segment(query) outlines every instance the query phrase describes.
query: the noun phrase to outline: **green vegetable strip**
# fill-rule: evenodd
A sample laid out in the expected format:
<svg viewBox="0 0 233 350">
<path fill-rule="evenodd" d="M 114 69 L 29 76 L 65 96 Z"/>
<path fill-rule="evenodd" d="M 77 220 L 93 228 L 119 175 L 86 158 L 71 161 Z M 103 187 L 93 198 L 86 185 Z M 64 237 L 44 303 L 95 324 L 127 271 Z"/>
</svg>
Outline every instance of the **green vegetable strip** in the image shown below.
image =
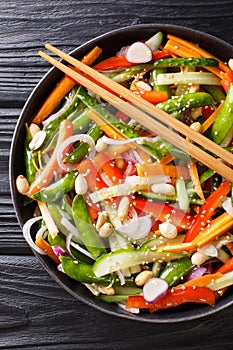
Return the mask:
<svg viewBox="0 0 233 350">
<path fill-rule="evenodd" d="M 189 66 L 196 66 L 203 67 L 208 66 L 217 67 L 218 65 L 218 61 L 214 59 L 210 58 L 165 58 L 163 59 L 162 59 L 143 64 L 137 65 L 120 72 L 107 74 L 106 75 L 113 80 L 120 83 L 126 81 L 130 79 L 134 76 L 139 73 L 147 72 L 149 70 L 157 67 L 162 68 L 172 67 Z"/>
<path fill-rule="evenodd" d="M 218 144 L 221 144 L 224 140 L 233 125 L 233 84 L 232 82 L 228 91 L 226 98 L 222 107 L 212 127 L 211 131 L 213 140 Z"/>
<path fill-rule="evenodd" d="M 80 195 L 76 195 L 72 203 L 72 209 L 74 221 L 78 231 L 82 239 L 84 244 L 93 257 L 95 260 L 106 252 L 106 251 L 102 240 L 96 231 L 91 220 L 84 198 Z"/>
<path fill-rule="evenodd" d="M 101 277 L 96 277 L 93 271 L 93 269 L 92 265 L 88 264 L 78 261 L 73 260 L 72 258 L 66 257 L 61 257 L 62 265 L 62 267 L 67 276 L 68 276 L 79 282 L 84 283 L 90 284 L 94 283 L 98 285 L 116 285 L 120 286 L 120 282 L 118 277 L 116 276 L 108 275 Z M 135 286 L 135 283 L 130 279 L 126 279 L 126 286 Z"/>
<path fill-rule="evenodd" d="M 29 183 L 31 183 L 34 181 L 35 177 L 35 176 L 38 171 L 39 170 L 37 166 L 38 162 L 38 151 L 34 151 L 29 148 L 29 143 L 31 142 L 32 138 L 28 125 L 26 123 L 26 137 L 24 147 L 24 158 L 26 170 L 26 177 Z"/>
<path fill-rule="evenodd" d="M 191 108 L 195 108 L 203 106 L 211 105 L 215 104 L 213 99 L 208 93 L 202 92 L 197 92 L 195 93 L 191 93 L 172 98 L 166 101 L 162 102 L 158 104 L 157 105 L 158 108 L 168 113 L 172 113 L 177 111 L 181 111 L 185 109 Z"/>
<path fill-rule="evenodd" d="M 50 185 L 38 192 L 33 195 L 33 198 L 38 200 L 41 201 L 49 203 L 54 202 L 60 199 L 66 194 L 70 192 L 74 189 L 75 181 L 76 178 L 78 174 L 77 170 L 72 172 L 66 174 L 66 175 L 56 182 Z"/>
<path fill-rule="evenodd" d="M 176 260 L 169 262 L 159 276 L 161 278 L 167 281 L 169 285 L 169 287 L 173 287 L 181 282 L 182 278 L 186 277 L 188 273 L 189 273 L 193 270 L 194 266 L 193 264 L 192 266 L 191 260 L 189 257 L 185 257 L 179 260 Z"/>
</svg>

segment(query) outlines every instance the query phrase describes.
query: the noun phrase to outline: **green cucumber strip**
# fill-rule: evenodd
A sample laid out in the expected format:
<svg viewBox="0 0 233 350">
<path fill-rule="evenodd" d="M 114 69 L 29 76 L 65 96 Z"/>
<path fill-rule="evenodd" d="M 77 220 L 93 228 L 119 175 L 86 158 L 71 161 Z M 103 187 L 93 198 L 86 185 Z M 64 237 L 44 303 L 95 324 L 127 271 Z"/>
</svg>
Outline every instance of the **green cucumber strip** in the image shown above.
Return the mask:
<svg viewBox="0 0 233 350">
<path fill-rule="evenodd" d="M 182 258 L 185 254 L 179 254 L 162 251 L 157 250 L 143 249 L 136 250 L 130 249 L 120 249 L 120 250 L 103 255 L 99 258 L 96 261 L 93 265 L 93 270 L 96 276 L 100 277 L 113 272 L 123 269 L 128 268 L 137 264 L 143 264 L 153 262 L 160 260 L 166 262 L 173 260 Z"/>
</svg>

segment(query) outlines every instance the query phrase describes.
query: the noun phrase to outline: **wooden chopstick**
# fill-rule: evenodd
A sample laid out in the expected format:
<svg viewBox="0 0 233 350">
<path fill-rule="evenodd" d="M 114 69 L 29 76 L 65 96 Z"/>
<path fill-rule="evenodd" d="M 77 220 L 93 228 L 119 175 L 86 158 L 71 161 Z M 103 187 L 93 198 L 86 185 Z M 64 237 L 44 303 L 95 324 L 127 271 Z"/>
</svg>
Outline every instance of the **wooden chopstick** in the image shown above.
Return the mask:
<svg viewBox="0 0 233 350">
<path fill-rule="evenodd" d="M 82 74 L 80 74 L 52 57 L 41 51 L 38 52 L 40 56 L 74 79 L 79 83 L 89 89 L 109 103 L 129 116 L 141 124 L 147 129 L 159 135 L 177 147 L 183 150 L 186 150 L 188 154 L 226 178 L 233 182 L 233 170 L 220 160 L 213 157 L 192 143 L 185 139 L 175 132 L 163 125 L 164 120 L 162 118 L 162 123 L 148 115 L 153 113 L 154 116 L 153 104 L 145 105 L 143 99 L 140 99 L 125 88 L 118 90 L 118 84 L 89 67 L 84 65 L 87 68 L 83 68 L 81 62 L 57 49 L 52 47 L 53 52 L 59 55 L 59 56 L 78 68 L 82 67 L 82 71 L 98 81 L 96 82 L 92 81 Z M 130 101 L 137 105 L 137 107 L 128 102 L 126 102 L 114 94 L 97 84 L 99 83 L 105 85 L 107 84 L 108 89 L 111 89 Z M 169 115 L 156 108 L 156 115 L 159 120 L 165 115 L 170 117 Z M 185 135 L 196 141 L 194 135 L 199 133 L 192 132 Z M 227 153 L 228 157 L 220 157 L 229 162 L 232 155 L 224 150 Z M 139 108 L 142 107 L 148 114 L 146 114 Z M 47 44 L 46 47 L 51 49 L 51 45 Z M 204 140 L 208 140 L 205 136 Z M 177 130 L 182 133 L 180 129 Z"/>
<path fill-rule="evenodd" d="M 50 51 L 54 53 L 82 71 L 84 73 L 95 79 L 98 82 L 100 82 L 108 88 L 115 92 L 120 96 L 122 96 L 130 102 L 135 104 L 139 108 L 143 110 L 161 122 L 167 125 L 187 137 L 191 140 L 195 142 L 219 157 L 228 163 L 233 164 L 233 154 L 227 151 L 203 135 L 193 130 L 188 126 L 182 122 L 156 107 L 144 99 L 141 98 L 129 90 L 100 73 L 92 68 L 84 64 L 78 60 L 53 46 L 49 44 L 46 44 L 45 47 Z"/>
</svg>

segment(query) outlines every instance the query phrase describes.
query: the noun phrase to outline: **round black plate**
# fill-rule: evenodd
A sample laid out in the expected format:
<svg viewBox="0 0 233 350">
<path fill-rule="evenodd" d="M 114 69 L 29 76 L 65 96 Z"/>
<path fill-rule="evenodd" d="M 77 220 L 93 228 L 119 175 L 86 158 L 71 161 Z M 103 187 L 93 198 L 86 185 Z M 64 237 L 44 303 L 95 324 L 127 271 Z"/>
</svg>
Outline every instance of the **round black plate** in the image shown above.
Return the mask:
<svg viewBox="0 0 233 350">
<path fill-rule="evenodd" d="M 203 305 L 186 305 L 166 310 L 162 310 L 150 315 L 147 311 L 135 315 L 124 311 L 114 304 L 107 304 L 95 299 L 91 293 L 82 285 L 71 279 L 61 272 L 58 271 L 54 263 L 46 256 L 42 256 L 36 254 L 45 268 L 54 280 L 56 280 L 63 288 L 80 301 L 105 313 L 134 320 L 155 323 L 164 323 L 185 321 L 195 319 L 212 314 L 225 308 L 233 304 L 233 295 L 231 287 L 218 303 L 214 307 Z M 160 30 L 164 33 L 168 33 L 179 36 L 190 41 L 197 43 L 203 48 L 225 61 L 233 56 L 233 47 L 229 44 L 219 39 L 205 33 L 184 27 L 164 24 L 151 24 L 149 25 L 140 25 L 128 27 L 112 31 L 98 37 L 88 42 L 74 50 L 71 54 L 77 58 L 80 58 L 96 45 L 100 46 L 103 50 L 103 54 L 105 58 L 112 56 L 118 50 L 123 46 L 144 38 L 148 38 Z M 34 115 L 50 92 L 62 76 L 62 73 L 55 68 L 52 67 L 32 92 L 23 109 L 15 129 L 10 154 L 10 182 L 11 192 L 17 217 L 21 227 L 31 217 L 33 210 L 33 205 L 24 207 L 22 197 L 16 190 L 15 181 L 17 175 L 24 173 L 23 156 L 23 148 L 25 136 L 25 123 L 31 121 Z"/>
</svg>

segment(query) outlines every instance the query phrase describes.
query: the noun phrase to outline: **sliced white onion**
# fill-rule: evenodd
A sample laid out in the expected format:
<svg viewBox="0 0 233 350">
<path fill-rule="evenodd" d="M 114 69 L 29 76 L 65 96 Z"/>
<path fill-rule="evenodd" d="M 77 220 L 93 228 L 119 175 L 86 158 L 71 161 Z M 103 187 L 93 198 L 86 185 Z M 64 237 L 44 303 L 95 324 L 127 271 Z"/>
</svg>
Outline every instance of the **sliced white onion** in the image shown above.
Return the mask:
<svg viewBox="0 0 233 350">
<path fill-rule="evenodd" d="M 123 270 L 120 270 L 116 271 L 117 276 L 118 275 L 120 282 L 120 284 L 121 286 L 125 284 L 125 278 Z"/>
<path fill-rule="evenodd" d="M 143 296 L 145 300 L 149 303 L 151 303 L 155 302 L 161 298 L 167 293 L 168 289 L 168 283 L 164 280 L 163 279 L 154 277 L 148 280 L 143 287 Z"/>
<path fill-rule="evenodd" d="M 92 159 L 94 157 L 95 153 L 95 143 L 92 137 L 86 134 L 80 134 L 76 135 L 73 135 L 69 137 L 64 141 L 61 144 L 58 149 L 57 156 L 57 161 L 59 165 L 59 166 L 62 170 L 70 172 L 71 171 L 77 168 L 75 164 L 69 164 L 71 163 L 65 164 L 63 161 L 63 154 L 67 147 L 71 145 L 75 142 L 78 141 L 82 141 L 89 144 L 90 147 L 89 156 Z"/>
<path fill-rule="evenodd" d="M 80 242 L 82 242 L 82 240 L 79 233 L 77 229 L 67 218 L 63 216 L 61 220 L 61 224 L 71 233 L 73 238 L 74 238 Z"/>
<path fill-rule="evenodd" d="M 216 245 L 216 248 L 219 249 L 223 246 L 231 242 L 233 242 L 233 235 L 229 234 L 226 235 L 221 237 L 218 241 Z"/>
<path fill-rule="evenodd" d="M 222 206 L 225 211 L 231 216 L 233 217 L 233 207 L 232 203 L 231 198 L 227 198 L 222 202 Z"/>
<path fill-rule="evenodd" d="M 44 238 L 46 238 L 48 234 L 48 229 L 46 225 L 43 225 L 38 231 L 36 234 L 35 240 L 36 238 L 36 240 L 41 237 Z M 46 234 L 43 233 L 47 232 L 46 233 Z"/>
<path fill-rule="evenodd" d="M 159 139 L 158 136 L 152 137 L 137 137 L 123 140 L 113 139 L 108 137 L 104 135 L 103 137 L 102 135 L 101 141 L 107 143 L 105 144 L 114 145 L 122 145 L 130 143 L 135 142 L 139 144 L 143 144 L 145 141 L 148 142 L 154 142 L 158 140 Z"/>
<path fill-rule="evenodd" d="M 71 241 L 71 246 L 73 247 L 80 252 L 90 258 L 94 260 L 93 256 L 86 250 L 83 248 L 77 243 L 75 243 Z"/>
<path fill-rule="evenodd" d="M 69 107 L 73 100 L 75 95 L 75 90 L 74 92 L 73 88 L 69 96 L 68 97 L 67 101 L 63 107 L 55 113 L 51 115 L 50 116 L 49 118 L 45 119 L 42 123 L 44 127 L 45 128 L 48 124 L 54 120 L 60 115 Z"/>
<path fill-rule="evenodd" d="M 130 46 L 127 51 L 126 58 L 129 62 L 136 63 L 145 63 L 151 61 L 152 57 L 152 52 L 150 48 L 145 44 L 141 42 L 136 42 L 131 45 Z"/>
<path fill-rule="evenodd" d="M 126 308 L 126 304 L 122 303 L 118 303 L 118 306 L 122 309 L 128 312 L 133 314 L 137 314 L 140 313 L 140 309 L 138 308 Z"/>
<path fill-rule="evenodd" d="M 197 250 L 198 252 L 211 257 L 216 257 L 218 256 L 218 252 L 217 248 L 213 245 L 212 244 L 208 244 L 202 247 L 203 248 L 198 248 Z"/>
<path fill-rule="evenodd" d="M 24 225 L 23 228 L 23 235 L 26 241 L 33 250 L 38 253 L 42 255 L 46 255 L 46 253 L 36 245 L 32 239 L 31 234 L 31 229 L 34 223 L 42 219 L 42 216 L 39 216 L 37 217 L 29 219 Z"/>
<path fill-rule="evenodd" d="M 113 224 L 118 231 L 125 234 L 129 237 L 134 240 L 141 239 L 147 236 L 151 229 L 152 223 L 151 218 L 148 216 L 138 217 L 137 213 L 136 213 L 135 209 L 131 208 L 130 211 L 132 218 L 121 222 L 117 217 L 112 220 Z"/>
</svg>

